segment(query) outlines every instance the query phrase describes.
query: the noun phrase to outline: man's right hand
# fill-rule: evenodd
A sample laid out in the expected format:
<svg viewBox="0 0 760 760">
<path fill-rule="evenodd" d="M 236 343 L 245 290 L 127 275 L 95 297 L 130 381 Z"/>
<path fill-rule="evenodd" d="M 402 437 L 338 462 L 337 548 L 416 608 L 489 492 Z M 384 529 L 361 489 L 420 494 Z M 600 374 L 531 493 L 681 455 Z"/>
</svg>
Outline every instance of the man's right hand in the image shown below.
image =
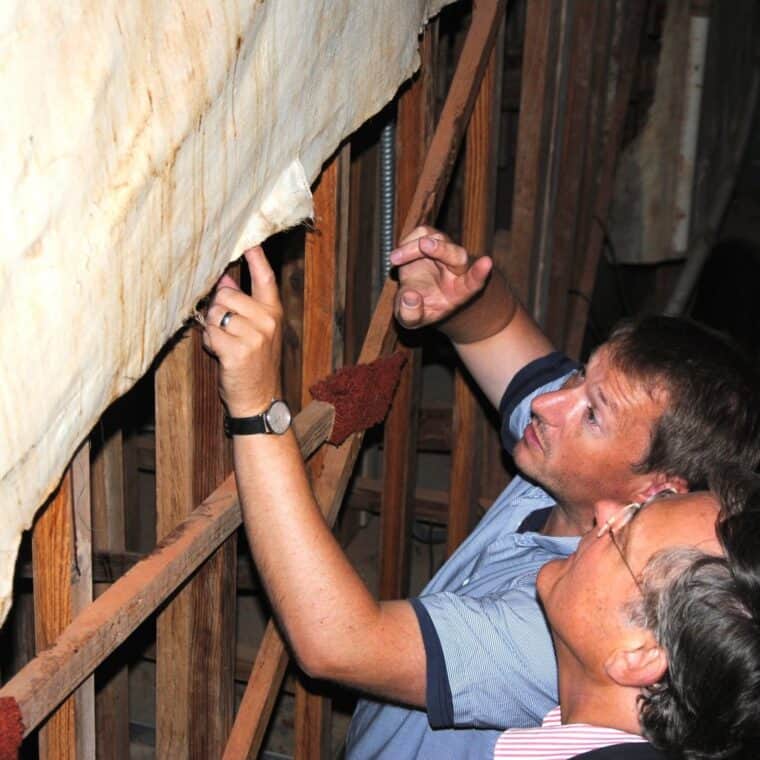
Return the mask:
<svg viewBox="0 0 760 760">
<path fill-rule="evenodd" d="M 431 227 L 422 226 L 415 229 L 390 255 L 391 263 L 398 267 L 400 285 L 395 302 L 395 315 L 402 326 L 413 329 L 439 322 L 450 316 L 483 289 L 493 265 L 490 257 L 471 258 L 465 249 L 455 244 L 443 233 Z"/>
</svg>

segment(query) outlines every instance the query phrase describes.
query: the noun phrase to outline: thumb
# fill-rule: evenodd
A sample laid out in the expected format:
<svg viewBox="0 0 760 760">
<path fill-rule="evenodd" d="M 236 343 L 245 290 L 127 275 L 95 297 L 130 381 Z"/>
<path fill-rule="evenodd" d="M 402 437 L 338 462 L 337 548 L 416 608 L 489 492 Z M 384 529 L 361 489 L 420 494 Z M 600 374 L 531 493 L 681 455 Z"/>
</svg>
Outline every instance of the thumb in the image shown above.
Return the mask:
<svg viewBox="0 0 760 760">
<path fill-rule="evenodd" d="M 268 305 L 277 305 L 279 301 L 279 294 L 274 274 L 261 246 L 257 246 L 245 251 L 244 255 L 248 265 L 251 279 L 251 294 L 254 299 Z"/>
<path fill-rule="evenodd" d="M 409 289 L 400 289 L 397 295 L 396 304 L 396 316 L 399 322 L 406 328 L 413 328 L 419 326 L 423 320 L 424 312 L 424 304 L 422 296 L 416 291 Z"/>
</svg>

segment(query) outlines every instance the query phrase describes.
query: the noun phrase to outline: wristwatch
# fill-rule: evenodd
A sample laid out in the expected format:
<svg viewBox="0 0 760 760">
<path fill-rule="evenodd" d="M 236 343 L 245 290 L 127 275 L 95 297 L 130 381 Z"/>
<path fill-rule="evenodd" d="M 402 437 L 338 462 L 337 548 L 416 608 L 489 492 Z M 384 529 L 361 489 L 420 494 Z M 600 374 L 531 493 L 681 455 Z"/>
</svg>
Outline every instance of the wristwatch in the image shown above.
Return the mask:
<svg viewBox="0 0 760 760">
<path fill-rule="evenodd" d="M 260 414 L 249 417 L 235 418 L 225 414 L 224 421 L 224 433 L 229 437 L 236 435 L 265 434 L 273 434 L 282 435 L 289 429 L 292 417 L 289 407 L 285 401 L 278 399 L 274 399 L 266 410 Z"/>
</svg>

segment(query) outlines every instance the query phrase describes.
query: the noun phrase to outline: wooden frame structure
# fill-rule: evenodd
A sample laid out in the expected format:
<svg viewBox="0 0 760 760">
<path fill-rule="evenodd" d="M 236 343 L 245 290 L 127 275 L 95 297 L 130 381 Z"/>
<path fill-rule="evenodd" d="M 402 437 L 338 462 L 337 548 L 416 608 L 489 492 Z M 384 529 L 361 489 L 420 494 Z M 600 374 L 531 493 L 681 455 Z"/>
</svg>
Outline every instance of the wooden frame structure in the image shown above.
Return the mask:
<svg viewBox="0 0 760 760">
<path fill-rule="evenodd" d="M 89 548 L 124 549 L 123 506 L 97 473 L 118 470 L 118 456 L 105 447 L 94 461 L 92 489 L 81 452 L 35 530 L 35 557 L 58 556 L 65 547 L 64 572 L 47 580 L 45 563 L 35 566 L 36 590 L 45 623 L 38 637 L 38 656 L 2 687 L 0 696 L 17 700 L 27 735 L 42 724 L 41 758 L 94 757 L 96 738 L 92 673 L 148 618 L 157 613 L 157 755 L 163 757 L 254 758 L 259 751 L 287 665 L 287 650 L 273 622 L 268 623 L 236 718 L 234 714 L 234 618 L 236 563 L 235 538 L 241 519 L 227 445 L 222 434 L 213 363 L 202 354 L 197 331 L 189 330 L 170 348 L 156 373 L 157 546 L 90 602 L 81 592 L 92 580 Z M 563 0 L 567 16 L 577 15 L 574 34 L 592 24 L 606 29 L 606 49 L 585 51 L 586 69 L 578 59 L 583 53 L 569 36 L 558 51 L 581 70 L 578 81 L 551 75 L 559 70 L 547 51 L 570 27 L 559 27 L 550 0 L 532 0 L 528 10 L 520 134 L 521 144 L 509 271 L 523 297 L 533 303 L 547 289 L 541 271 L 573 266 L 571 252 L 547 257 L 549 233 L 556 221 L 558 176 L 578 187 L 593 183 L 592 166 L 599 156 L 605 157 L 601 191 L 585 200 L 584 225 L 609 202 L 609 190 L 636 53 L 626 53 L 612 107 L 589 96 L 586 75 L 598 57 L 591 85 L 601 92 L 609 81 L 603 66 L 612 47 L 642 28 L 641 0 L 628 0 L 629 11 L 613 36 L 611 20 L 596 3 Z M 470 251 L 490 251 L 505 264 L 504 245 L 493 245 L 494 155 L 498 125 L 500 34 L 507 0 L 477 0 L 451 86 L 434 131 L 428 70 L 401 96 L 398 111 L 399 163 L 397 213 L 400 237 L 435 219 L 463 140 L 465 144 L 463 243 Z M 302 409 L 294 423 L 303 456 L 309 458 L 314 493 L 328 523 L 334 523 L 362 442 L 357 433 L 339 447 L 321 447 L 332 427 L 333 407 L 308 399 L 308 384 L 338 367 L 342 355 L 341 326 L 335 319 L 345 300 L 349 157 L 345 148 L 328 162 L 315 189 L 316 234 L 307 235 L 301 382 Z M 408 547 L 414 489 L 416 419 L 419 406 L 420 355 L 410 350 L 408 366 L 386 425 L 384 487 L 382 493 L 380 595 L 384 598 L 403 596 L 408 584 Z M 463 378 L 457 377 L 451 434 L 459 442 L 453 449 L 449 510 L 449 552 L 467 535 L 474 521 L 470 506 L 478 503 L 476 454 L 484 434 L 477 403 Z M 327 757 L 329 705 L 299 688 L 297 699 L 296 758 Z M 374 310 L 358 360 L 366 363 L 389 353 L 397 343 L 392 307 L 396 284 L 388 279 Z M 124 668 L 111 676 L 98 730 L 110 732 L 109 757 L 127 758 L 128 737 L 112 706 L 124 697 Z M 565 132 L 551 108 L 559 90 L 569 88 L 586 110 L 585 122 L 570 121 Z M 601 136 L 585 159 L 554 149 L 582 129 Z M 602 242 L 588 229 L 576 239 L 591 240 L 587 259 L 570 276 L 586 282 Z M 89 510 L 92 490 L 94 537 L 86 533 L 91 521 L 68 519 Z M 435 31 L 426 33 L 422 61 L 431 61 Z M 577 327 L 563 343 L 578 351 Z M 547 158 L 560 156 L 561 171 Z M 544 269 L 530 272 L 537 260 Z"/>
<path fill-rule="evenodd" d="M 26 736 L 44 722 L 49 748 L 42 747 L 41 757 L 90 757 L 94 755 L 94 700 L 74 714 L 69 695 L 84 688 L 91 691 L 91 674 L 144 621 L 162 607 L 158 622 L 157 655 L 158 698 L 171 700 L 172 705 L 157 704 L 157 753 L 171 749 L 171 756 L 248 757 L 257 753 L 288 661 L 284 644 L 271 621 L 266 631 L 234 727 L 232 723 L 232 611 L 234 600 L 234 540 L 241 518 L 232 475 L 220 482 L 229 462 L 219 423 L 214 373 L 210 362 L 203 360 L 195 331 L 191 330 L 173 346 L 156 373 L 156 471 L 172 473 L 164 481 L 158 474 L 158 544 L 153 552 L 141 560 L 89 605 L 63 609 L 53 630 L 40 643 L 38 656 L 0 689 L 0 695 L 14 697 L 20 709 Z M 473 109 L 504 10 L 505 0 L 487 0 L 477 3 L 457 71 L 410 200 L 401 233 L 435 217 Z M 320 267 L 313 268 L 314 278 L 324 273 L 324 261 L 340 262 L 334 254 L 346 211 L 338 198 L 345 187 L 345 157 L 337 157 L 325 168 L 315 198 L 320 250 Z M 314 473 L 314 492 L 328 522 L 334 522 L 363 437 L 357 433 L 340 447 L 320 451 L 319 474 Z M 41 557 L 62 544 L 81 547 L 86 544 L 72 540 L 73 528 L 54 516 L 67 513 L 71 498 L 71 480 L 79 469 L 75 462 L 46 513 L 46 521 L 36 530 L 35 553 Z M 396 341 L 391 313 L 395 284 L 389 280 L 383 288 L 358 360 L 365 363 L 390 352 Z M 320 402 L 309 402 L 296 418 L 295 427 L 304 457 L 310 456 L 326 439 L 332 423 L 332 408 Z M 318 757 L 324 744 L 322 707 L 304 698 L 298 723 L 298 757 Z M 305 359 L 303 384 L 331 368 L 320 364 L 321 357 L 335 355 L 335 349 L 325 352 L 317 336 L 335 336 L 335 330 L 313 323 L 306 317 Z M 49 585 L 48 599 L 62 600 L 70 578 L 56 579 Z M 79 498 L 89 505 L 84 489 L 79 488 Z M 200 504 L 188 514 L 187 504 Z M 339 299 L 338 288 L 327 288 Z M 208 451 L 218 452 L 209 462 Z M 312 282 L 324 294 L 323 284 Z"/>
</svg>

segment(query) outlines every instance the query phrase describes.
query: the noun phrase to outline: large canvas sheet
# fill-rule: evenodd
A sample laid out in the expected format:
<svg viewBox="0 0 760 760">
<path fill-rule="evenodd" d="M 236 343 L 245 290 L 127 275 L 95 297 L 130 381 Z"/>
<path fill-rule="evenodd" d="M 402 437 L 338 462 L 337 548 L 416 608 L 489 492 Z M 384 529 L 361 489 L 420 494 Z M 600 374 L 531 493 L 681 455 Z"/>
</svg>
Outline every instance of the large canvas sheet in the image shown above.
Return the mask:
<svg viewBox="0 0 760 760">
<path fill-rule="evenodd" d="M 40 2 L 7 1 L 0 6 L 0 237 L 0 359 L 3 368 L 0 389 L 0 622 L 9 608 L 13 566 L 21 534 L 104 409 L 142 375 L 161 346 L 178 329 L 227 264 L 247 247 L 311 215 L 310 184 L 339 142 L 384 105 L 418 66 L 418 34 L 427 18 L 451 0 L 212 0 L 63 0 Z"/>
</svg>

